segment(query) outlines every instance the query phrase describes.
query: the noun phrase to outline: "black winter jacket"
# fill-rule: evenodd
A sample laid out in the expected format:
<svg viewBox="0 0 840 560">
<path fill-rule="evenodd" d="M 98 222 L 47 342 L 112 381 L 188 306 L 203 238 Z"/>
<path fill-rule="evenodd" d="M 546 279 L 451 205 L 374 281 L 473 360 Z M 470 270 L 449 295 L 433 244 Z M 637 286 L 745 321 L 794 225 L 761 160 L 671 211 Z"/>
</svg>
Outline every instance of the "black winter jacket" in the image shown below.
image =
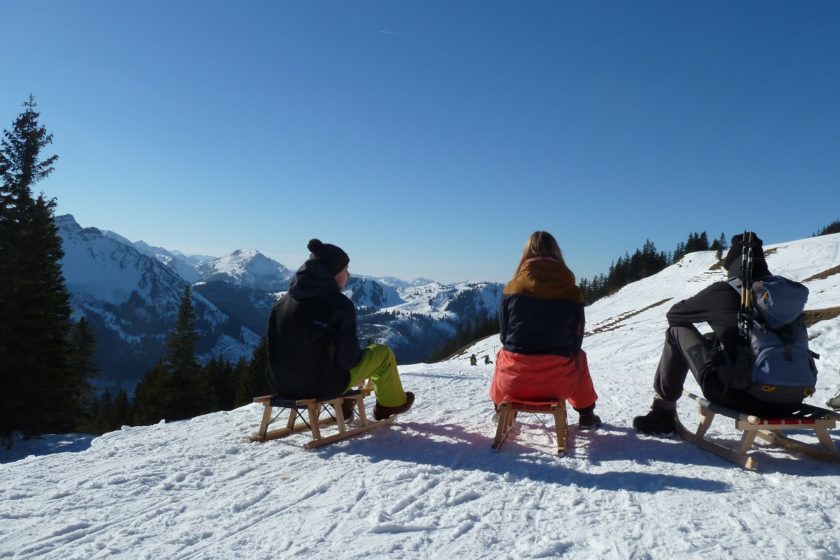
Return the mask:
<svg viewBox="0 0 840 560">
<path fill-rule="evenodd" d="M 296 273 L 289 290 L 273 308 L 268 325 L 268 344 L 269 362 L 267 376 L 269 385 L 276 394 L 293 399 L 330 397 L 343 393 L 349 384 L 349 370 L 359 362 L 361 352 L 356 331 L 356 313 L 354 305 L 340 290 L 333 276 L 318 260 L 308 260 Z"/>
<path fill-rule="evenodd" d="M 696 323 L 705 322 L 709 324 L 718 340 L 722 342 L 731 362 L 735 362 L 737 348 L 741 340 L 738 330 L 738 313 L 740 309 L 740 295 L 728 282 L 720 281 L 709 285 L 695 295 L 672 306 L 666 315 L 669 327 L 680 326 L 691 326 Z"/>
</svg>

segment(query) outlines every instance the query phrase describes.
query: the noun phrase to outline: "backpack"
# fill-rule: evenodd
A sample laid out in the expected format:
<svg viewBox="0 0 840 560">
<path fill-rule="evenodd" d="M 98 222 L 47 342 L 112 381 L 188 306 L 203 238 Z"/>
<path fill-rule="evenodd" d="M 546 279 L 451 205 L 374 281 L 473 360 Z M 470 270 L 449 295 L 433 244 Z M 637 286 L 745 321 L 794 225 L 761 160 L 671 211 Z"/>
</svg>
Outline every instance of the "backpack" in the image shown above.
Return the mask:
<svg viewBox="0 0 840 560">
<path fill-rule="evenodd" d="M 732 387 L 743 390 L 762 402 L 783 404 L 800 402 L 814 393 L 817 375 L 817 370 L 814 360 L 817 356 L 808 349 L 808 336 L 802 315 L 808 296 L 808 288 L 802 284 L 780 276 L 771 275 L 752 283 L 752 318 L 749 333 L 749 355 L 751 367 Z M 741 279 L 736 279 L 729 282 L 736 290 L 741 291 Z"/>
</svg>

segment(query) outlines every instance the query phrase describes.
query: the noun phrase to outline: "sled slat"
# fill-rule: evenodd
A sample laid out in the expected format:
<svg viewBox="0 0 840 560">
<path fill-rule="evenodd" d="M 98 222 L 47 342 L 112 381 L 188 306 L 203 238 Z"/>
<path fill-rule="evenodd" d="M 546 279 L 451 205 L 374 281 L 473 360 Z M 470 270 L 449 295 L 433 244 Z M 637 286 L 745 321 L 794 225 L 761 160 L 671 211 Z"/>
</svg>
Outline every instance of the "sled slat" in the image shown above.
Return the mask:
<svg viewBox="0 0 840 560">
<path fill-rule="evenodd" d="M 264 408 L 258 433 L 250 437 L 251 442 L 262 442 L 286 437 L 297 432 L 310 431 L 311 440 L 303 446 L 308 449 L 322 446 L 380 428 L 390 426 L 396 416 L 385 420 L 372 422 L 368 420 L 363 399 L 372 392 L 371 386 L 360 386 L 359 389 L 349 391 L 337 397 L 325 399 L 290 399 L 275 395 L 266 395 L 255 398 L 253 402 L 262 404 Z M 359 416 L 360 426 L 355 428 L 349 428 L 341 407 L 345 400 L 354 401 Z M 268 430 L 269 425 L 277 418 L 272 416 L 276 408 L 281 412 L 288 409 L 288 417 L 285 428 Z M 338 434 L 322 436 L 321 428 L 332 426 L 337 424 Z M 329 414 L 324 419 L 319 416 L 325 411 Z"/>
<path fill-rule="evenodd" d="M 707 400 L 684 390 L 684 395 L 698 403 L 701 420 L 696 432 L 690 432 L 677 418 L 677 432 L 684 439 L 727 460 L 753 470 L 757 469 L 759 463 L 747 453 L 751 451 L 756 437 L 787 450 L 799 452 L 818 459 L 831 462 L 840 462 L 840 453 L 829 435 L 828 430 L 834 428 L 840 416 L 833 412 L 810 405 L 803 405 L 789 417 L 777 418 L 763 418 L 711 403 Z M 726 446 L 709 440 L 704 436 L 715 414 L 721 414 L 735 420 L 735 428 L 742 431 L 741 438 L 737 449 L 731 449 Z M 814 430 L 821 447 L 816 447 L 783 434 L 783 430 Z"/>
<path fill-rule="evenodd" d="M 566 401 L 543 403 L 507 402 L 498 405 L 496 434 L 491 448 L 499 450 L 511 431 L 518 412 L 524 412 L 536 414 L 550 414 L 554 417 L 557 445 L 557 454 L 565 453 L 568 434 L 568 429 L 566 415 Z"/>
</svg>

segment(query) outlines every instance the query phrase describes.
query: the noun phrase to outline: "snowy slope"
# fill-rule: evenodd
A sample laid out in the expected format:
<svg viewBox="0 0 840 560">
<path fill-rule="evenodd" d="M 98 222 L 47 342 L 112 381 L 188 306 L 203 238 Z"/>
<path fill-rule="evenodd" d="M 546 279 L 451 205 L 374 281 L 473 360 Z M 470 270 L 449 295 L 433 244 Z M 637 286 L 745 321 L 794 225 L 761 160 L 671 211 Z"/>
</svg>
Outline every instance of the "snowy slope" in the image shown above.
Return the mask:
<svg viewBox="0 0 840 560">
<path fill-rule="evenodd" d="M 487 392 L 493 366 L 469 366 L 465 356 L 491 354 L 499 346 L 495 337 L 483 340 L 452 361 L 400 367 L 405 386 L 417 394 L 416 406 L 390 429 L 311 451 L 302 451 L 303 435 L 256 445 L 244 440 L 257 426 L 261 411 L 254 405 L 174 423 L 125 428 L 88 441 L 79 436 L 52 437 L 0 455 L 0 558 L 77 559 L 110 558 L 548 558 L 825 559 L 840 557 L 840 466 L 778 452 L 760 443 L 760 472 L 745 471 L 678 439 L 639 436 L 629 427 L 633 416 L 646 411 L 652 395 L 651 382 L 666 323 L 663 317 L 671 301 L 690 295 L 723 275 L 708 268 L 716 262 L 712 253 L 697 254 L 588 308 L 590 334 L 585 341 L 605 427 L 590 434 L 571 429 L 573 444 L 567 457 L 554 456 L 552 434 L 534 417 L 524 417 L 513 439 L 498 453 L 489 449 L 494 427 Z M 768 258 L 771 270 L 802 280 L 839 265 L 840 234 L 779 245 Z M 840 388 L 840 318 L 831 318 L 811 327 L 813 349 L 821 354 L 818 390 L 811 402 L 822 403 Z M 840 306 L 840 274 L 806 282 L 812 293 L 809 310 Z M 732 443 L 736 437 L 731 421 L 716 420 L 709 434 Z M 679 413 L 688 423 L 697 419 L 693 405 L 680 401 Z M 840 443 L 840 429 L 831 434 Z"/>
</svg>

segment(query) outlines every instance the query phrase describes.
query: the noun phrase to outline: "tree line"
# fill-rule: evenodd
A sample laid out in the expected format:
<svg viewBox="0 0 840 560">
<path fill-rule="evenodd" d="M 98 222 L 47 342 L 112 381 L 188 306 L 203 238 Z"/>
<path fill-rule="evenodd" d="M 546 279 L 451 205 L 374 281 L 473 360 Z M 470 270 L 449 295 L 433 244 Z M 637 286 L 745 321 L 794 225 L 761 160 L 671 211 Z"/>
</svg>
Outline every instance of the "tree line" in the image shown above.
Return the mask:
<svg viewBox="0 0 840 560">
<path fill-rule="evenodd" d="M 716 250 L 718 260 L 722 258 L 723 253 L 727 248 L 726 236 L 722 232 L 719 238 L 710 243 L 707 232 L 691 232 L 685 242 L 679 242 L 673 252 L 658 251 L 653 241 L 646 240 L 642 248 L 637 250 L 631 255 L 627 253 L 611 263 L 608 273 L 598 275 L 590 279 L 582 278 L 579 285 L 584 296 L 584 301 L 587 305 L 593 303 L 601 298 L 614 293 L 624 286 L 657 273 L 680 260 L 687 254 L 698 251 Z"/>
<path fill-rule="evenodd" d="M 222 410 L 229 410 L 252 402 L 254 395 L 270 394 L 265 377 L 268 357 L 265 337 L 261 340 L 250 360 L 240 359 L 236 364 L 219 357 L 213 357 L 203 366 L 198 362 L 195 347 L 200 337 L 195 329 L 196 318 L 192 304 L 191 289 L 188 285 L 183 294 L 176 323 L 167 338 L 164 355 L 146 374 L 135 389 L 134 397 L 125 413 L 122 402 L 114 402 L 111 411 L 117 410 L 125 415 L 117 424 L 107 424 L 109 410 L 106 402 L 101 402 L 99 409 L 102 415 L 102 425 L 95 428 L 105 431 L 117 428 L 123 424 L 151 424 L 163 419 L 175 421 Z"/>
<path fill-rule="evenodd" d="M 840 233 L 840 220 L 834 220 L 833 222 L 826 226 L 820 229 L 814 236 L 822 236 L 836 233 Z"/>
<path fill-rule="evenodd" d="M 149 371 L 138 386 L 133 401 L 123 389 L 113 396 L 108 390 L 97 396 L 92 383 L 98 375 L 95 334 L 83 316 L 75 320 L 61 266 L 62 244 L 54 218 L 57 199 L 33 194 L 34 186 L 53 172 L 58 156 L 42 154 L 54 139 L 40 123 L 35 99 L 30 95 L 10 130 L 4 130 L 0 146 L 0 443 L 10 446 L 15 432 L 27 437 L 45 433 L 89 432 L 102 433 L 126 424 L 154 423 L 162 419 L 181 419 L 208 412 L 236 407 L 251 401 L 254 395 L 268 393 L 264 377 L 266 358 L 265 342 L 259 345 L 250 362 L 242 360 L 235 364 L 216 358 L 203 367 L 198 363 L 194 347 L 198 336 L 195 331 L 190 289 L 186 288 L 175 327 L 168 338 L 164 357 Z"/>
</svg>

